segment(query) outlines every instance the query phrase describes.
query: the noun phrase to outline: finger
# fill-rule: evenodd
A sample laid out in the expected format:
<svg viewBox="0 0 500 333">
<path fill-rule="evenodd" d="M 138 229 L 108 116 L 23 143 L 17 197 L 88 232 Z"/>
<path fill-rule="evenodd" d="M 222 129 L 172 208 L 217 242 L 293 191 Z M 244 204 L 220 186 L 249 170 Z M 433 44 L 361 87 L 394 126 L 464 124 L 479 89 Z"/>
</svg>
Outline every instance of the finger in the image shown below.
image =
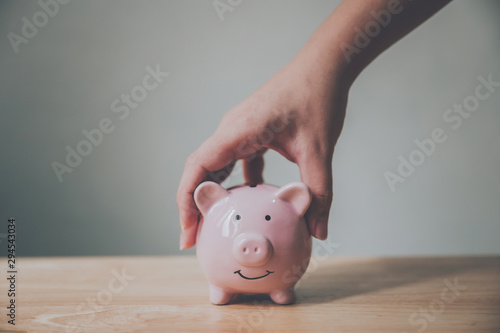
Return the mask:
<svg viewBox="0 0 500 333">
<path fill-rule="evenodd" d="M 183 223 L 188 223 L 182 226 L 182 218 L 181 221 L 181 227 L 180 250 L 188 249 L 195 245 L 196 239 L 197 227 L 200 218 L 203 218 L 199 212 L 193 199 L 188 201 L 188 204 L 193 204 L 187 208 L 187 214 L 192 213 L 186 218 L 191 219 Z M 214 173 L 217 176 L 211 176 L 209 171 L 208 176 L 204 178 L 202 182 L 208 180 L 215 181 L 219 183 L 225 180 L 229 175 L 233 169 L 236 161 L 233 161 L 222 170 L 219 170 Z M 181 209 L 178 210 L 183 214 Z M 184 219 L 186 216 L 184 214 Z M 191 198 L 193 197 L 191 194 Z"/>
<path fill-rule="evenodd" d="M 228 178 L 231 173 L 233 170 L 237 160 L 233 160 L 227 165 L 223 168 L 219 170 L 212 172 L 208 172 L 208 175 L 207 180 L 210 180 L 216 182 L 220 184 L 221 183 Z"/>
<path fill-rule="evenodd" d="M 315 237 L 322 240 L 326 239 L 328 234 L 328 219 L 333 196 L 332 183 L 332 167 L 331 158 L 323 158 L 315 155 L 306 157 L 302 160 L 298 161 L 301 179 L 310 189 L 312 194 L 312 199 L 311 204 L 306 214 L 306 219 L 308 222 L 310 232 Z"/>
<path fill-rule="evenodd" d="M 177 203 L 179 211 L 181 228 L 185 230 L 197 225 L 199 216 L 199 212 L 195 204 L 193 197 L 194 191 L 199 184 L 205 180 L 211 179 L 215 181 L 216 178 L 225 179 L 232 169 L 234 165 L 232 155 L 217 138 L 209 138 L 205 143 L 200 146 L 187 160 L 177 193 Z M 219 170 L 218 175 L 211 170 Z"/>
<path fill-rule="evenodd" d="M 258 147 L 253 143 L 246 143 L 242 146 L 241 137 L 228 135 L 214 135 L 208 139 L 187 159 L 184 170 L 177 193 L 177 200 L 181 229 L 186 230 L 198 225 L 200 214 L 194 201 L 193 194 L 197 186 L 202 182 L 206 180 L 221 182 L 228 177 L 234 166 L 236 160 L 242 157 L 241 154 L 246 153 L 251 154 L 257 151 Z M 193 231 L 186 233 L 182 235 L 180 246 L 187 248 L 195 244 L 196 227 Z M 245 133 L 239 132 L 240 136 Z"/>
<path fill-rule="evenodd" d="M 188 249 L 195 245 L 196 241 L 197 227 L 197 225 L 195 225 L 185 230 L 181 230 L 180 241 L 180 250 Z"/>
<path fill-rule="evenodd" d="M 264 182 L 263 177 L 264 162 L 263 155 L 267 150 L 267 148 L 260 148 L 254 155 L 249 158 L 243 160 L 242 162 L 244 178 L 246 184 L 260 184 Z"/>
</svg>

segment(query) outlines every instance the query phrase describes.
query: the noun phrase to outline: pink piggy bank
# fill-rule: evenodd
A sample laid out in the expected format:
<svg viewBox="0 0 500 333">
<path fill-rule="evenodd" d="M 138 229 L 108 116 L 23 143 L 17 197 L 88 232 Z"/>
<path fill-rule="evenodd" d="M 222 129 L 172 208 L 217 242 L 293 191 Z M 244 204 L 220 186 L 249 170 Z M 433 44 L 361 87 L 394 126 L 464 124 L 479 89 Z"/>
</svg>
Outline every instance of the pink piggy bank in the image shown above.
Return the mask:
<svg viewBox="0 0 500 333">
<path fill-rule="evenodd" d="M 194 193 L 194 200 L 203 217 L 198 229 L 197 238 L 197 256 L 203 271 L 209 282 L 210 301 L 215 304 L 228 304 L 237 294 L 268 294 L 276 304 L 289 304 L 295 300 L 294 286 L 308 266 L 311 254 L 312 239 L 303 216 L 308 208 L 311 200 L 311 193 L 304 183 L 291 183 L 280 188 L 266 184 L 245 186 L 240 186 L 227 190 L 215 182 L 208 181 L 199 185 Z"/>
</svg>

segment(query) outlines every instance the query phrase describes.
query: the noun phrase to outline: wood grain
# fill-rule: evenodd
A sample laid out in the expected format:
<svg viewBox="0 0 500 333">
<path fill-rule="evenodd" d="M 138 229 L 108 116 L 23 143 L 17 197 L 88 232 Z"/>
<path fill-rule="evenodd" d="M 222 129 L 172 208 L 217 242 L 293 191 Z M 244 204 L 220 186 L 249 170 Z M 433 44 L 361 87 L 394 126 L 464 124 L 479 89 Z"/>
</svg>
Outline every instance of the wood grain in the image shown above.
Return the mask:
<svg viewBox="0 0 500 333">
<path fill-rule="evenodd" d="M 7 324 L 6 310 L 8 285 L 6 279 L 2 279 L 0 286 L 2 297 L 0 331 L 57 332 L 399 332 L 500 332 L 500 257 L 367 258 L 315 258 L 297 288 L 297 303 L 288 306 L 274 305 L 267 296 L 242 297 L 235 305 L 215 306 L 208 303 L 208 287 L 194 256 L 177 257 L 105 257 L 19 258 L 18 270 L 16 326 Z M 116 277 L 124 274 L 129 277 L 122 282 Z"/>
</svg>

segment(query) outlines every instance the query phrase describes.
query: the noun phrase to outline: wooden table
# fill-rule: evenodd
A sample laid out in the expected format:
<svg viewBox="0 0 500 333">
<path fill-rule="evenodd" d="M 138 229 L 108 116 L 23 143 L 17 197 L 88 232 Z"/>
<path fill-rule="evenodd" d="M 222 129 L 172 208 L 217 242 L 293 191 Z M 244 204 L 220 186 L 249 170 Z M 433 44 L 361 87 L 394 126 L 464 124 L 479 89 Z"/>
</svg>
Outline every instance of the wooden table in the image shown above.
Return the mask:
<svg viewBox="0 0 500 333">
<path fill-rule="evenodd" d="M 312 259 L 312 263 L 297 288 L 297 303 L 285 306 L 272 304 L 267 296 L 245 297 L 236 304 L 221 306 L 209 305 L 207 284 L 195 258 L 190 256 L 174 257 L 93 257 L 19 258 L 16 285 L 16 326 L 8 325 L 6 315 L 8 280 L 2 279 L 0 283 L 1 303 L 0 331 L 59 332 L 327 332 L 500 332 L 500 257 L 367 258 L 318 257 Z"/>
</svg>

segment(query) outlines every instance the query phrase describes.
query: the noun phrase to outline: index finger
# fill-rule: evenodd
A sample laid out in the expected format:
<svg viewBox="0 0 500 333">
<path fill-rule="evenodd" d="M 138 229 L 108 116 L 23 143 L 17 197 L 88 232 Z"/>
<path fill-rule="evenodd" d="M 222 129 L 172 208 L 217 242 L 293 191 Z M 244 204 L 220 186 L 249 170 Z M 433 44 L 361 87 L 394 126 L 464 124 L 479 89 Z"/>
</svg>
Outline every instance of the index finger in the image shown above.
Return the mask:
<svg viewBox="0 0 500 333">
<path fill-rule="evenodd" d="M 181 233 L 181 248 L 189 248 L 195 244 L 196 228 L 199 218 L 199 212 L 193 198 L 193 194 L 197 186 L 202 182 L 209 179 L 220 182 L 229 175 L 234 165 L 234 155 L 231 151 L 231 149 L 215 138 L 211 137 L 204 143 L 187 159 L 184 170 L 177 193 L 177 203 L 180 215 Z M 214 175 L 213 172 L 219 170 L 218 175 Z"/>
</svg>

